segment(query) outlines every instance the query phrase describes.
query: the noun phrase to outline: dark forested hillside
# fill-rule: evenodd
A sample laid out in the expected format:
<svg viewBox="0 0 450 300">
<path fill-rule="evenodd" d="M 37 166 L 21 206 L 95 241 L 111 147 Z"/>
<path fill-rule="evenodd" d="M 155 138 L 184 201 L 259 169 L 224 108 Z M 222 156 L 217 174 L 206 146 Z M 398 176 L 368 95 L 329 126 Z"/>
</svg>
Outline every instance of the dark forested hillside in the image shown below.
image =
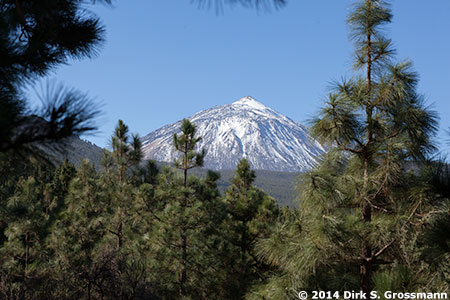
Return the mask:
<svg viewBox="0 0 450 300">
<path fill-rule="evenodd" d="M 38 149 L 42 150 L 48 158 L 52 161 L 57 165 L 61 163 L 66 159 L 71 163 L 78 167 L 80 166 L 83 160 L 87 159 L 96 166 L 97 169 L 100 168 L 101 160 L 103 156 L 104 149 L 99 147 L 92 143 L 77 136 L 73 136 L 64 139 L 60 141 L 52 143 L 43 143 L 37 144 Z"/>
<path fill-rule="evenodd" d="M 299 177 L 300 173 L 271 171 L 263 170 L 255 170 L 256 177 L 254 184 L 256 186 L 264 191 L 275 199 L 280 206 L 297 206 L 295 188 L 300 179 Z M 218 172 L 221 176 L 218 182 L 219 190 L 223 191 L 230 186 L 234 170 L 223 170 Z M 206 170 L 200 170 L 195 171 L 200 175 L 204 176 L 207 172 Z"/>
</svg>

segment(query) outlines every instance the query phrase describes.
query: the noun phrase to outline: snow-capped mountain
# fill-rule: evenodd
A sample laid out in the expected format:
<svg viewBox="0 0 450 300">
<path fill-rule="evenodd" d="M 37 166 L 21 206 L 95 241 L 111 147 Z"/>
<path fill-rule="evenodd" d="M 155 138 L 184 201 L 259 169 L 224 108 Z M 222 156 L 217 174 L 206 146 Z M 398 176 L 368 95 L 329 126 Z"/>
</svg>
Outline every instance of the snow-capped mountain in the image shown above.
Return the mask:
<svg viewBox="0 0 450 300">
<path fill-rule="evenodd" d="M 198 147 L 206 150 L 204 165 L 207 168 L 216 170 L 235 169 L 238 162 L 243 158 L 247 158 L 253 169 L 296 172 L 303 172 L 311 169 L 317 162 L 317 158 L 325 152 L 324 148 L 317 142 L 310 138 L 306 127 L 275 111 L 250 97 L 244 97 L 233 103 L 215 107 L 201 111 L 188 118 L 191 122 L 197 126 L 197 136 L 203 137 Z M 144 155 L 146 159 L 152 159 L 160 161 L 173 162 L 177 154 L 173 146 L 173 133 L 180 134 L 181 120 L 152 132 L 142 138 Z"/>
</svg>

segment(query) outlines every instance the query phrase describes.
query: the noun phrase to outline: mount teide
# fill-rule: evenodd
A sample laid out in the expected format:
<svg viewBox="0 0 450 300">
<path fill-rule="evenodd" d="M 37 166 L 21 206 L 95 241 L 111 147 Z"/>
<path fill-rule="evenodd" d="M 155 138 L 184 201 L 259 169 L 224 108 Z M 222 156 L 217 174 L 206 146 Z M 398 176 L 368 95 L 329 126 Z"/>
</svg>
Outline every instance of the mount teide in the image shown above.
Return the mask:
<svg viewBox="0 0 450 300">
<path fill-rule="evenodd" d="M 309 170 L 316 165 L 318 157 L 324 153 L 325 149 L 317 142 L 310 138 L 306 127 L 275 111 L 250 97 L 244 97 L 233 103 L 215 107 L 201 111 L 188 118 L 193 123 L 197 126 L 197 135 L 203 137 L 198 147 L 206 149 L 205 167 L 216 170 L 235 169 L 238 162 L 243 158 L 247 158 L 254 169 L 295 172 L 303 172 Z M 177 155 L 173 146 L 173 133 L 179 133 L 180 121 L 151 132 L 142 138 L 144 155 L 146 159 L 153 159 L 159 161 L 172 162 Z"/>
</svg>

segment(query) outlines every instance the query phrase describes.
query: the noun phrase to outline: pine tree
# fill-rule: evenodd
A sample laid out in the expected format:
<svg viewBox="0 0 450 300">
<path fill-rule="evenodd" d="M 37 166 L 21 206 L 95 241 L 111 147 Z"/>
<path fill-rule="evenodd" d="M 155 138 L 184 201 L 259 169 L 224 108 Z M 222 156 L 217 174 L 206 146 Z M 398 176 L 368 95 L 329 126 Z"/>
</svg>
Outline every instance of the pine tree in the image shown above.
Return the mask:
<svg viewBox="0 0 450 300">
<path fill-rule="evenodd" d="M 0 294 L 7 299 L 17 297 L 26 299 L 42 297 L 51 284 L 52 269 L 47 266 L 51 256 L 45 243 L 49 235 L 49 229 L 55 221 L 59 212 L 63 208 L 64 198 L 68 190 L 69 183 L 75 174 L 75 167 L 66 161 L 55 169 L 53 165 L 45 161 L 38 160 L 32 157 L 27 160 L 20 159 L 20 156 L 14 156 L 4 161 L 5 171 L 14 170 L 10 174 L 10 178 L 1 186 L 2 192 L 0 215 L 0 262 Z M 12 192 L 7 185 L 14 185 L 16 189 Z M 15 166 L 9 167 L 10 162 Z"/>
<path fill-rule="evenodd" d="M 183 171 L 183 185 L 185 189 L 187 186 L 187 180 L 188 170 L 197 167 L 201 167 L 203 164 L 203 159 L 205 155 L 204 149 L 199 154 L 195 150 L 196 145 L 201 139 L 201 137 L 196 137 L 196 126 L 186 119 L 182 119 L 181 135 L 174 134 L 173 141 L 175 149 L 181 152 L 181 157 L 175 161 L 175 167 Z M 181 230 L 182 268 L 180 272 L 180 277 L 179 281 L 180 289 L 180 296 L 186 296 L 186 289 L 185 287 L 187 279 L 187 249 L 188 245 L 187 236 L 187 224 L 182 221 Z M 181 209 L 184 210 L 188 207 L 188 195 L 184 195 L 181 205 Z"/>
<path fill-rule="evenodd" d="M 111 142 L 113 150 L 112 155 L 117 166 L 119 178 L 119 182 L 125 182 L 127 169 L 133 167 L 137 167 L 141 161 L 143 157 L 142 150 L 142 144 L 137 134 L 129 135 L 129 130 L 127 125 L 121 120 L 119 120 L 115 130 L 114 134 L 111 139 Z M 131 141 L 129 141 L 131 137 Z"/>
<path fill-rule="evenodd" d="M 155 185 L 157 184 L 157 176 L 159 172 L 159 169 L 155 161 L 151 160 L 148 160 L 146 164 L 143 173 L 143 181 L 150 184 Z"/>
<path fill-rule="evenodd" d="M 99 197 L 98 177 L 92 165 L 85 160 L 78 169 L 77 175 L 72 181 L 69 192 L 65 200 L 65 210 L 63 210 L 52 228 L 48 246 L 53 252 L 52 266 L 54 267 L 54 278 L 58 289 L 57 294 L 69 298 L 72 292 L 92 300 L 95 289 L 99 287 L 98 282 L 105 278 L 101 274 L 106 271 L 105 262 L 99 258 L 100 253 L 96 257 L 96 249 L 102 241 L 106 231 L 105 219 L 105 209 L 108 203 L 106 197 Z"/>
<path fill-rule="evenodd" d="M 16 297 L 22 297 L 27 300 L 33 297 L 33 283 L 38 275 L 42 256 L 46 254 L 43 245 L 43 240 L 45 231 L 46 223 L 42 202 L 42 192 L 33 176 L 20 181 L 18 186 L 21 190 L 21 192 L 10 198 L 7 205 L 10 215 L 10 219 L 5 230 L 5 234 L 8 240 L 0 249 L 0 255 L 2 262 L 0 266 L 2 275 L 9 281 L 11 291 L 15 290 Z"/>
<path fill-rule="evenodd" d="M 259 189 L 253 186 L 254 179 L 256 178 L 255 172 L 251 169 L 248 160 L 244 159 L 239 162 L 230 187 L 226 192 L 224 196 L 225 201 L 228 207 L 228 212 L 231 216 L 235 233 L 237 237 L 236 243 L 241 249 L 241 254 L 245 255 L 250 253 L 253 257 L 252 249 L 254 241 L 259 237 L 263 237 L 267 235 L 269 231 L 268 229 L 276 218 L 278 213 L 278 208 L 275 201 Z"/>
<path fill-rule="evenodd" d="M 110 201 L 109 206 L 112 212 L 109 219 L 109 232 L 115 236 L 116 242 L 116 248 L 119 249 L 123 246 L 123 241 L 126 235 L 125 230 L 128 228 L 127 223 L 131 222 L 133 201 L 134 201 L 133 189 L 130 185 L 127 177 L 127 173 L 136 174 L 135 170 L 140 170 L 139 165 L 143 157 L 142 150 L 142 144 L 137 134 L 129 135 L 129 130 L 122 120 L 119 120 L 112 138 L 112 149 L 113 147 L 112 157 L 118 172 L 118 179 L 120 183 L 110 196 Z M 111 189 L 111 180 L 108 180 L 107 168 L 102 177 L 105 181 L 104 189 Z M 137 180 L 138 183 L 143 180 Z"/>
<path fill-rule="evenodd" d="M 196 137 L 196 126 L 186 119 L 182 119 L 181 131 L 181 135 L 174 134 L 173 141 L 175 149 L 181 153 L 181 157 L 175 160 L 175 167 L 183 171 L 183 184 L 186 188 L 187 180 L 187 174 L 190 169 L 203 166 L 203 160 L 205 155 L 205 151 L 203 149 L 199 154 L 195 150 L 197 143 L 201 141 L 201 137 Z"/>
<path fill-rule="evenodd" d="M 450 284 L 450 167 L 446 161 L 438 161 L 430 164 L 425 170 L 426 175 L 425 179 L 430 193 L 434 196 L 435 209 L 423 215 L 419 224 L 423 224 L 425 229 L 418 238 L 418 243 L 420 247 L 420 259 L 426 262 L 427 266 L 427 285 L 431 285 L 436 290 L 448 291 Z"/>
<path fill-rule="evenodd" d="M 22 174 L 15 183 L 16 189 L 13 194 L 6 198 L 0 215 L 3 225 L 0 229 L 2 240 L 0 247 L 0 278 L 0 293 L 7 294 L 11 297 L 21 297 L 25 299 L 30 299 L 37 296 L 46 282 L 46 263 L 48 255 L 44 242 L 48 235 L 48 229 L 54 217 L 58 201 L 52 197 L 55 191 L 52 184 L 55 180 L 53 166 L 35 160 L 29 168 L 29 173 Z"/>
<path fill-rule="evenodd" d="M 151 227 L 151 231 L 148 235 L 149 250 L 153 253 L 153 268 L 158 275 L 156 279 L 158 288 L 161 292 L 161 297 L 169 299 L 204 299 L 208 298 L 223 299 L 226 292 L 224 288 L 227 280 L 223 271 L 225 251 L 227 241 L 223 234 L 226 215 L 226 208 L 220 197 L 217 187 L 218 174 L 214 172 L 208 172 L 206 178 L 200 179 L 188 174 L 188 170 L 201 165 L 204 154 L 203 150 L 199 154 L 196 150 L 196 145 L 201 139 L 195 135 L 195 127 L 188 120 L 184 120 L 181 129 L 181 134 L 174 136 L 174 145 L 180 152 L 180 157 L 175 161 L 175 165 L 181 172 L 168 168 L 163 169 L 158 176 L 157 180 L 158 184 L 154 192 L 154 203 L 147 205 L 154 221 Z"/>
<path fill-rule="evenodd" d="M 423 97 L 416 92 L 417 76 L 411 69 L 411 63 L 407 61 L 395 64 L 391 62 L 394 51 L 391 46 L 392 41 L 383 36 L 383 26 L 391 21 L 392 16 L 388 4 L 379 0 L 357 1 L 348 19 L 352 32 L 351 37 L 355 44 L 355 76 L 334 86 L 324 107 L 312 122 L 312 133 L 315 138 L 329 146 L 330 151 L 318 167 L 303 178 L 298 219 L 284 221 L 272 237 L 260 243 L 260 252 L 268 261 L 283 270 L 282 275 L 272 279 L 263 291 L 267 292 L 272 284 L 279 287 L 278 295 L 301 289 L 347 290 L 359 289 L 367 293 L 375 288 L 380 291 L 386 288 L 387 282 L 392 290 L 408 287 L 412 289 L 419 288 L 422 278 L 413 276 L 420 264 L 417 255 L 417 227 L 412 226 L 433 208 L 432 199 L 422 178 L 413 172 L 409 172 L 411 164 L 421 168 L 429 153 L 434 150 L 431 139 L 436 129 L 436 115 L 423 106 Z"/>
<path fill-rule="evenodd" d="M 270 228 L 277 218 L 278 214 L 278 207 L 275 201 L 270 197 L 252 185 L 256 177 L 255 172 L 251 169 L 247 159 L 242 159 L 238 165 L 230 187 L 224 194 L 224 201 L 227 206 L 227 212 L 229 215 L 227 237 L 235 248 L 230 257 L 232 267 L 224 268 L 224 272 L 230 272 L 229 277 L 231 282 L 229 290 L 229 298 L 242 298 L 252 282 L 260 280 L 264 277 L 264 271 L 268 270 L 267 266 L 262 263 L 258 258 L 254 250 L 255 243 L 257 239 L 267 237 L 270 232 Z"/>
<path fill-rule="evenodd" d="M 222 230 L 224 221 L 226 217 L 226 210 L 219 196 L 216 181 L 219 176 L 215 173 L 211 173 L 204 179 L 188 176 L 186 189 L 183 183 L 183 177 L 172 169 L 164 168 L 158 177 L 158 185 L 155 190 L 154 203 L 149 205 L 149 211 L 154 221 L 150 227 L 151 231 L 147 234 L 148 238 L 149 251 L 152 253 L 154 269 L 157 274 L 157 285 L 166 299 L 201 299 L 208 298 L 221 299 L 220 293 L 225 281 L 222 267 L 223 257 L 221 257 L 224 241 Z M 183 289 L 181 285 L 182 271 L 186 273 Z"/>
</svg>

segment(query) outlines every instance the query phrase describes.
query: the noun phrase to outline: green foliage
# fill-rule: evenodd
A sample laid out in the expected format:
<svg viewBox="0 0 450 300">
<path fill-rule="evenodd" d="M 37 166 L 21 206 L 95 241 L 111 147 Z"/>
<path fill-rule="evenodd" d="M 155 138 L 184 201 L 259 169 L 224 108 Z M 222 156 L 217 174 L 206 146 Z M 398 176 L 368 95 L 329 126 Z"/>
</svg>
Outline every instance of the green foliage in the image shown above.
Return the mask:
<svg viewBox="0 0 450 300">
<path fill-rule="evenodd" d="M 182 179 L 170 169 L 165 169 L 160 175 L 158 180 L 159 184 L 155 191 L 156 207 L 151 208 L 154 220 L 150 242 L 154 245 L 155 257 L 158 258 L 156 267 L 159 271 L 159 285 L 164 287 L 169 297 L 190 297 L 194 299 L 198 299 L 207 294 L 212 296 L 218 293 L 217 289 L 223 279 L 220 273 L 220 259 L 219 252 L 222 241 L 220 232 L 221 224 L 225 216 L 225 209 L 220 200 L 215 181 L 218 177 L 210 176 L 204 181 L 193 177 L 189 177 L 185 188 Z M 184 270 L 186 278 L 181 276 Z M 181 281 L 182 277 L 187 281 Z"/>
<path fill-rule="evenodd" d="M 173 141 L 175 149 L 181 153 L 181 157 L 175 160 L 174 164 L 176 168 L 183 170 L 184 174 L 184 180 L 183 182 L 186 186 L 187 175 L 187 171 L 193 168 L 203 166 L 203 160 L 206 153 L 203 149 L 199 153 L 195 151 L 196 146 L 199 141 L 201 141 L 201 137 L 196 137 L 196 126 L 186 119 L 183 119 L 181 127 L 181 135 L 174 134 Z"/>
<path fill-rule="evenodd" d="M 146 162 L 144 176 L 144 182 L 154 185 L 157 184 L 157 176 L 159 172 L 158 166 L 157 165 L 155 161 L 151 160 L 150 160 Z"/>
<path fill-rule="evenodd" d="M 236 280 L 231 283 L 229 288 L 230 298 L 242 298 L 245 291 L 249 288 L 251 284 L 262 280 L 269 269 L 256 255 L 254 248 L 255 243 L 258 238 L 264 238 L 268 236 L 272 225 L 276 219 L 278 214 L 278 208 L 274 200 L 252 185 L 255 178 L 255 172 L 251 169 L 247 160 L 243 158 L 238 165 L 231 185 L 224 195 L 224 200 L 227 206 L 227 211 L 229 216 L 227 224 L 227 229 L 230 241 L 235 250 L 231 254 L 229 259 L 233 262 L 230 276 L 237 276 Z"/>
<path fill-rule="evenodd" d="M 53 228 L 49 246 L 54 251 L 54 258 L 52 264 L 56 271 L 54 279 L 58 288 L 54 290 L 54 297 L 58 299 L 58 295 L 77 295 L 77 297 L 119 299 L 141 296 L 145 297 L 152 294 L 151 287 L 147 277 L 148 270 L 145 261 L 145 257 L 140 253 L 142 241 L 143 227 L 146 223 L 145 216 L 138 213 L 142 206 L 142 197 L 146 194 L 129 185 L 113 185 L 107 173 L 99 176 L 91 165 L 84 163 L 80 168 L 77 176 L 72 183 L 66 202 L 67 209 L 61 214 Z"/>
<path fill-rule="evenodd" d="M 70 181 L 75 175 L 75 167 L 67 162 L 55 169 L 45 161 L 37 161 L 32 158 L 24 161 L 26 168 L 17 168 L 15 176 L 10 177 L 11 181 L 2 187 L 2 192 L 0 216 L 0 240 L 1 244 L 0 251 L 0 291 L 12 299 L 21 298 L 25 299 L 42 297 L 44 291 L 49 283 L 48 277 L 51 271 L 48 267 L 51 254 L 46 246 L 46 240 L 49 235 L 49 229 L 55 221 L 56 214 L 62 209 L 63 200 L 67 193 Z M 3 164 L 20 161 L 4 159 Z M 8 185 L 15 185 L 14 192 Z"/>
<path fill-rule="evenodd" d="M 36 180 L 32 177 L 18 181 L 18 188 L 21 191 L 9 199 L 6 208 L 10 219 L 4 233 L 7 239 L 1 250 L 0 255 L 3 258 L 1 267 L 5 272 L 4 276 L 10 280 L 10 284 L 17 282 L 23 283 L 23 285 L 16 285 L 16 289 L 20 289 L 20 293 L 27 294 L 26 287 L 28 280 L 32 280 L 39 276 L 40 267 L 42 258 L 46 253 L 42 249 L 47 220 L 45 213 L 44 215 L 43 199 L 39 199 L 42 194 Z M 21 278 L 20 282 L 15 278 Z"/>
<path fill-rule="evenodd" d="M 137 167 L 141 161 L 143 157 L 142 150 L 142 144 L 138 135 L 136 133 L 129 137 L 129 130 L 127 125 L 121 120 L 119 120 L 114 132 L 114 134 L 111 139 L 112 149 L 113 149 L 112 156 L 118 169 L 118 176 L 120 182 L 124 182 L 126 176 L 126 172 L 127 168 L 133 167 Z"/>
<path fill-rule="evenodd" d="M 428 193 L 434 195 L 433 199 L 435 204 L 434 209 L 421 216 L 420 224 L 424 224 L 426 228 L 418 238 L 418 243 L 420 247 L 420 257 L 429 267 L 429 274 L 431 282 L 436 284 L 437 289 L 444 290 L 449 287 L 450 279 L 450 220 L 450 168 L 448 164 L 444 162 L 435 162 L 428 166 L 426 170 L 428 177 Z M 427 282 L 427 285 L 431 283 Z"/>
</svg>

